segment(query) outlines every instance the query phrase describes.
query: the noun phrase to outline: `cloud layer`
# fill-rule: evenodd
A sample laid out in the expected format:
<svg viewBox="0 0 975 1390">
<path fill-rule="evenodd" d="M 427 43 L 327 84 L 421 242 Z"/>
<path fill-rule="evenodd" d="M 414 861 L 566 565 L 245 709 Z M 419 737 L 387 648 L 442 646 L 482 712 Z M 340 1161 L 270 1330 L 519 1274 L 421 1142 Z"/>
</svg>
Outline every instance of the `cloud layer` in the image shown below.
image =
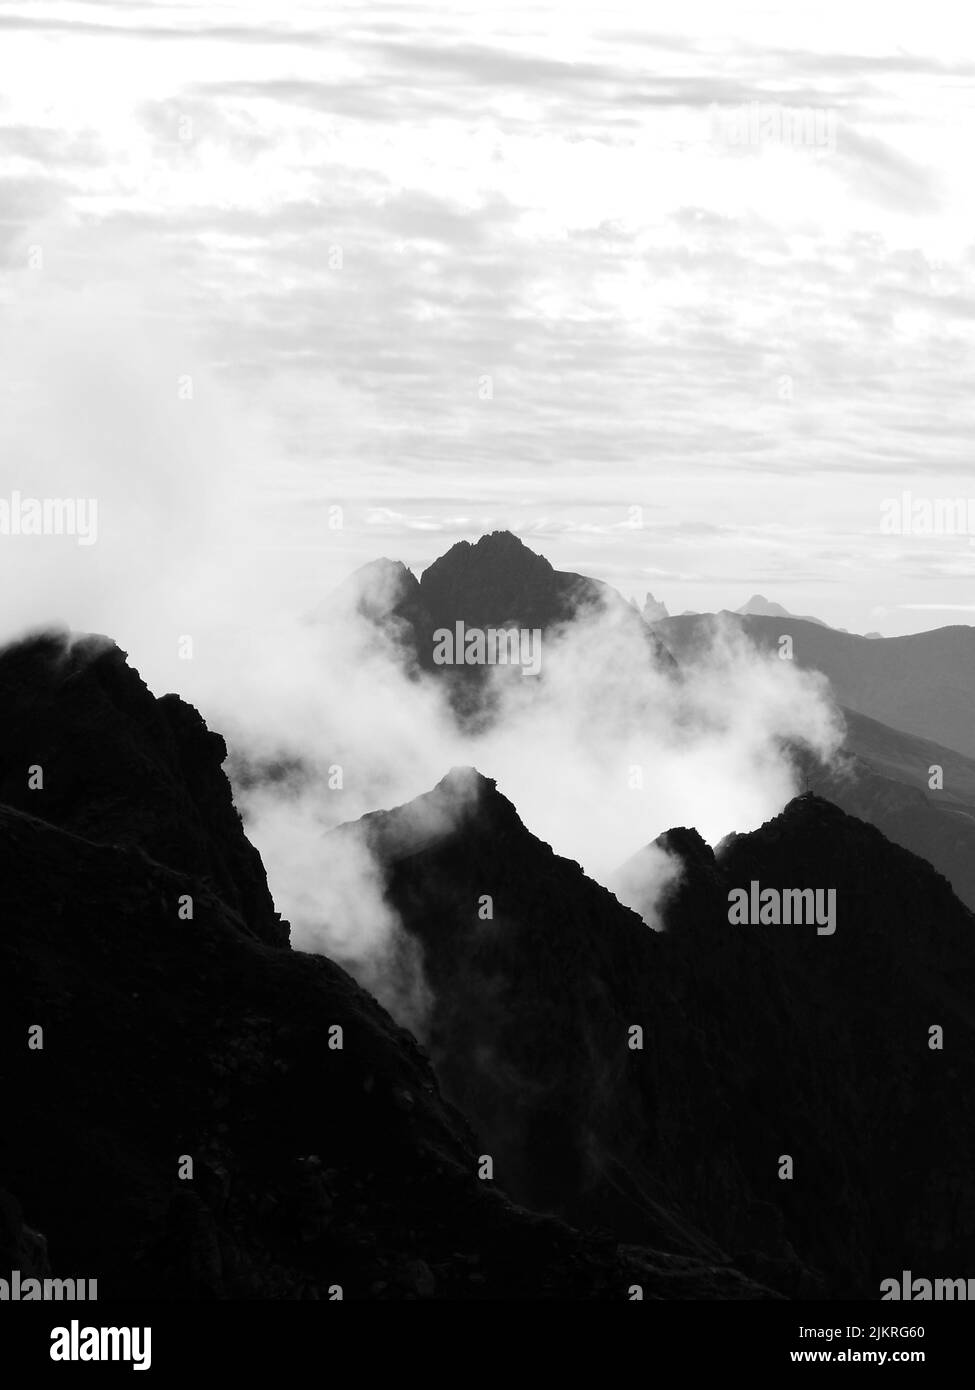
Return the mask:
<svg viewBox="0 0 975 1390">
<path fill-rule="evenodd" d="M 659 589 L 672 610 L 735 607 L 754 589 L 853 629 L 908 630 L 921 620 L 901 605 L 965 603 L 972 558 L 966 541 L 882 537 L 880 503 L 903 487 L 927 496 L 967 495 L 973 407 L 970 388 L 975 295 L 969 167 L 975 40 L 956 10 L 892 8 L 882 30 L 854 5 L 817 7 L 816 18 L 736 11 L 733 34 L 720 6 L 692 6 L 647 24 L 642 6 L 416 6 L 277 9 L 256 1 L 235 8 L 101 4 L 13 6 L 0 20 L 7 64 L 0 118 L 0 310 L 8 330 L 2 361 L 5 475 L 25 493 L 47 483 L 25 440 L 61 405 L 58 371 L 81 372 L 89 345 L 62 341 L 63 325 L 84 310 L 98 339 L 122 311 L 151 361 L 144 387 L 163 404 L 152 417 L 162 445 L 177 378 L 194 371 L 199 393 L 176 428 L 199 431 L 197 481 L 215 467 L 203 423 L 206 379 L 226 416 L 242 419 L 273 515 L 265 543 L 281 547 L 295 595 L 311 603 L 323 577 L 308 557 L 328 547 L 348 570 L 387 547 L 420 566 L 454 540 L 505 525 L 532 539 L 556 564 L 609 578 L 631 593 Z M 833 123 L 830 147 L 782 141 L 780 112 L 814 112 Z M 149 527 L 117 505 L 135 545 L 154 546 Z M 2 575 L 46 566 L 22 546 Z M 344 530 L 322 537 L 327 507 L 343 506 Z M 153 450 L 126 463 L 138 493 Z M 83 475 L 85 438 L 72 458 L 69 429 L 63 460 Z M 137 409 L 122 381 L 113 410 Z"/>
</svg>

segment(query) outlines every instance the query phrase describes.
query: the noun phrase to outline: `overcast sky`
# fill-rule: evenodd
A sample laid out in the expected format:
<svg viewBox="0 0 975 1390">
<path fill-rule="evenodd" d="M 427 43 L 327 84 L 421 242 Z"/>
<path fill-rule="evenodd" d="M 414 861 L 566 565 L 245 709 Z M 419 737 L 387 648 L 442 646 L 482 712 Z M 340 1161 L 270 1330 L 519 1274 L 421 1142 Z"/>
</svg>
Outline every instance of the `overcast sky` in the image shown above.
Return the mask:
<svg viewBox="0 0 975 1390">
<path fill-rule="evenodd" d="M 98 495 L 107 544 L 125 494 L 127 543 L 143 554 L 192 529 L 196 493 L 218 472 L 261 498 L 262 538 L 296 604 L 306 604 L 338 574 L 382 554 L 422 567 L 456 540 L 507 526 L 561 567 L 590 572 L 641 598 L 649 589 L 674 611 L 736 607 L 755 592 L 847 628 L 893 634 L 975 618 L 975 545 L 966 537 L 881 535 L 882 502 L 908 488 L 915 497 L 975 496 L 972 450 L 975 415 L 975 32 L 956 6 L 835 3 L 808 7 L 559 3 L 549 7 L 266 3 L 176 4 L 0 4 L 0 494 Z M 36 579 L 51 550 L 2 544 L 2 579 Z M 66 616 L 86 626 L 85 599 L 65 595 Z M 73 549 L 69 565 L 98 566 L 97 547 Z"/>
</svg>

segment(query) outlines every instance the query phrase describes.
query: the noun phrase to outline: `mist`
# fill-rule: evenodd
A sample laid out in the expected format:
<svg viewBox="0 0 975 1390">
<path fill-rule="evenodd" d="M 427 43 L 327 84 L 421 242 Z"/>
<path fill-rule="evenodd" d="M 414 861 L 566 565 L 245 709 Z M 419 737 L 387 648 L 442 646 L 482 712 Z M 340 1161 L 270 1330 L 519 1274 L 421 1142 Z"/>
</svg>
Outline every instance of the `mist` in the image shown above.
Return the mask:
<svg viewBox="0 0 975 1390">
<path fill-rule="evenodd" d="M 544 638 L 539 679 L 493 671 L 498 716 L 476 735 L 458 726 L 441 680 L 406 673 L 394 635 L 382 635 L 347 604 L 316 609 L 366 553 L 381 553 L 368 533 L 328 532 L 323 509 L 317 548 L 292 554 L 286 499 L 300 486 L 300 472 L 283 462 L 276 470 L 276 422 L 221 384 L 220 375 L 191 349 L 177 319 L 158 314 L 160 289 L 133 297 L 123 269 L 115 283 L 78 291 L 69 303 L 54 285 L 31 286 L 30 314 L 13 315 L 0 341 L 0 365 L 21 385 L 17 408 L 0 425 L 5 488 L 31 496 L 97 499 L 98 543 L 81 547 L 69 536 L 5 537 L 0 541 L 1 637 L 6 641 L 31 627 L 57 623 L 114 637 L 157 695 L 173 690 L 196 705 L 232 748 L 229 769 L 249 836 L 264 858 L 277 907 L 291 921 L 296 948 L 327 952 L 346 966 L 406 1024 L 420 1031 L 428 1003 L 421 969 L 384 898 L 382 879 L 363 844 L 328 832 L 375 809 L 402 803 L 431 788 L 453 766 L 473 766 L 497 782 L 531 831 L 603 882 L 630 856 L 672 825 L 695 825 L 712 844 L 731 831 L 748 831 L 778 812 L 797 788 L 790 748 L 806 747 L 828 761 L 841 745 L 842 729 L 823 681 L 782 660 L 756 653 L 735 630 L 716 626 L 707 650 L 676 674 L 653 664 L 619 616 L 598 608 Z M 662 852 L 648 858 L 656 880 L 642 896 L 651 904 L 676 873 Z M 13 565 L 32 580 L 13 588 Z"/>
</svg>

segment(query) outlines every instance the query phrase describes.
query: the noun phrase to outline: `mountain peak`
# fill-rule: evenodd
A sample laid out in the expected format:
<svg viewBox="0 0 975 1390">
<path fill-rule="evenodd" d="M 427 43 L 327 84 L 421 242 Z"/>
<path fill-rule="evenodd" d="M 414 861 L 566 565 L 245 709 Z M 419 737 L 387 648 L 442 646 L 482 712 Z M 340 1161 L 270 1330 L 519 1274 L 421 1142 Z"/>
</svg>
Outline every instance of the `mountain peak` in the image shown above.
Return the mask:
<svg viewBox="0 0 975 1390">
<path fill-rule="evenodd" d="M 496 789 L 496 780 L 485 776 L 472 766 L 454 766 L 436 785 L 435 790 L 442 789 L 447 792 L 461 792 L 468 795 Z"/>
<path fill-rule="evenodd" d="M 533 550 L 515 534 L 507 530 L 498 530 L 483 535 L 474 542 L 462 540 L 455 543 L 423 573 L 428 574 L 439 566 L 475 565 L 479 567 L 513 562 L 520 567 L 539 571 L 551 572 L 553 567 L 546 558 Z"/>
<path fill-rule="evenodd" d="M 675 669 L 675 661 L 638 609 L 607 583 L 570 571 L 557 570 L 510 531 L 501 530 L 483 536 L 475 542 L 459 541 L 424 570 L 419 580 L 404 566 L 385 559 L 357 571 L 339 592 L 339 597 L 395 640 L 406 655 L 411 670 L 422 669 L 444 675 L 451 683 L 451 701 L 459 718 L 474 721 L 491 717 L 489 706 L 480 693 L 486 666 L 450 663 L 446 671 L 433 660 L 439 632 L 453 632 L 459 622 L 470 628 L 552 632 L 582 615 L 598 614 L 618 624 L 662 669 Z M 334 594 L 325 609 L 337 602 Z"/>
<path fill-rule="evenodd" d="M 392 861 L 417 853 L 422 848 L 451 841 L 461 829 L 479 828 L 485 834 L 503 833 L 524 836 L 529 835 L 512 803 L 498 791 L 496 781 L 483 775 L 473 766 L 455 766 L 430 790 L 401 805 L 369 813 L 354 821 L 341 823 L 332 833 L 336 835 L 362 835 L 373 853 Z"/>
<path fill-rule="evenodd" d="M 738 616 L 788 618 L 806 622 L 810 622 L 822 627 L 830 626 L 820 619 L 808 614 L 795 614 L 780 604 L 769 600 L 764 595 L 754 594 L 747 602 L 735 611 Z"/>
<path fill-rule="evenodd" d="M 287 946 L 289 929 L 274 910 L 261 857 L 245 837 L 223 765 L 228 751 L 222 735 L 210 730 L 197 710 L 174 694 L 155 697 L 120 648 L 107 637 L 56 631 L 37 632 L 0 651 L 0 803 L 90 842 L 142 851 L 189 879 L 208 883 L 249 933 L 270 945 Z M 43 797 L 29 788 L 20 768 L 27 748 L 32 762 L 44 767 Z M 131 787 L 140 786 L 140 796 L 133 802 Z"/>
<path fill-rule="evenodd" d="M 459 619 L 478 627 L 503 626 L 546 627 L 570 615 L 566 600 L 567 579 L 557 573 L 549 562 L 509 531 L 495 531 L 474 542 L 459 541 L 425 570 L 419 580 L 421 595 L 435 627 L 450 626 Z"/>
<path fill-rule="evenodd" d="M 670 617 L 668 610 L 664 603 L 656 600 L 651 592 L 647 592 L 642 612 L 642 616 L 647 623 L 655 622 Z"/>
<path fill-rule="evenodd" d="M 360 566 L 355 570 L 338 590 L 338 594 L 348 599 L 363 612 L 370 613 L 394 609 L 406 601 L 415 600 L 419 593 L 419 585 L 415 575 L 403 562 L 383 557 Z"/>
<path fill-rule="evenodd" d="M 786 608 L 780 604 L 770 601 L 762 594 L 754 594 L 746 603 L 736 610 L 738 614 L 748 616 L 763 616 L 786 617 L 792 616 Z"/>
<path fill-rule="evenodd" d="M 532 557 L 535 562 L 540 561 L 550 568 L 549 562 L 528 546 L 524 541 L 514 533 L 506 529 L 502 529 L 483 534 L 470 548 L 483 553 L 503 553 L 524 552 Z"/>
</svg>

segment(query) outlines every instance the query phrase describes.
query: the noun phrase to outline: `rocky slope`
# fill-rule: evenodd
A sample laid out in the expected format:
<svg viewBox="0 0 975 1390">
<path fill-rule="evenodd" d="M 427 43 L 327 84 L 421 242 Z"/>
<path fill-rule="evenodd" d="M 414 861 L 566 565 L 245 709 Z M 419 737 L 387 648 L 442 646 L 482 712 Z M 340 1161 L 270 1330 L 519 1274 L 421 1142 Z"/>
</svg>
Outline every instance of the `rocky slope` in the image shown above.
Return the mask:
<svg viewBox="0 0 975 1390">
<path fill-rule="evenodd" d="M 949 881 L 954 892 L 967 907 L 975 912 L 975 763 L 954 750 L 904 734 L 851 711 L 843 711 L 846 722 L 845 754 L 835 767 L 824 767 L 800 751 L 795 755 L 810 788 L 846 811 L 876 826 L 889 840 L 921 856 Z"/>
<path fill-rule="evenodd" d="M 245 838 L 222 764 L 228 751 L 221 736 L 208 730 L 197 711 L 173 694 L 156 700 L 115 644 L 102 637 L 71 638 L 67 633 L 44 633 L 0 651 L 0 802 L 88 839 L 127 848 L 138 848 L 160 862 L 205 880 L 256 937 L 275 945 L 288 940 L 288 927 L 275 913 L 260 856 Z"/>
<path fill-rule="evenodd" d="M 744 1269 L 787 1294 L 876 1297 L 880 1278 L 906 1267 L 967 1269 L 975 1241 L 975 1197 L 969 1176 L 975 1155 L 975 941 L 972 917 L 929 866 L 823 800 L 803 796 L 762 829 L 730 841 L 717 856 L 692 830 L 673 831 L 664 841 L 683 866 L 683 882 L 665 907 L 667 930 L 659 933 L 530 834 L 490 780 L 458 769 L 424 799 L 335 833 L 361 835 L 384 867 L 389 900 L 421 944 L 435 1000 L 430 1049 L 446 1093 L 474 1122 L 512 1194 L 575 1221 L 596 1221 L 683 1254 L 699 1249 L 699 1231 Z M 815 926 L 731 926 L 727 893 L 754 880 L 764 887 L 836 889 L 839 926 L 833 935 L 818 935 Z M 944 1051 L 928 1048 L 930 1026 L 944 1028 Z M 794 1160 L 793 1179 L 778 1176 L 783 1154 Z M 632 1027 L 643 1028 L 643 1050 L 631 1048 Z"/>
<path fill-rule="evenodd" d="M 0 1272 L 98 1279 L 99 1297 L 308 1298 L 453 1299 L 538 1298 L 625 1299 L 634 1283 L 650 1298 L 753 1298 L 770 1296 L 715 1255 L 683 1257 L 639 1248 L 611 1233 L 581 1234 L 557 1218 L 513 1206 L 502 1182 L 478 1177 L 483 1145 L 440 1091 L 424 1052 L 344 971 L 326 958 L 293 952 L 270 902 L 259 857 L 244 838 L 221 767 L 223 744 L 191 709 L 172 697 L 155 699 L 110 643 L 45 636 L 0 653 L 0 903 L 0 1087 L 7 1120 L 0 1130 Z M 27 768 L 43 767 L 43 788 L 27 790 Z"/>
</svg>

